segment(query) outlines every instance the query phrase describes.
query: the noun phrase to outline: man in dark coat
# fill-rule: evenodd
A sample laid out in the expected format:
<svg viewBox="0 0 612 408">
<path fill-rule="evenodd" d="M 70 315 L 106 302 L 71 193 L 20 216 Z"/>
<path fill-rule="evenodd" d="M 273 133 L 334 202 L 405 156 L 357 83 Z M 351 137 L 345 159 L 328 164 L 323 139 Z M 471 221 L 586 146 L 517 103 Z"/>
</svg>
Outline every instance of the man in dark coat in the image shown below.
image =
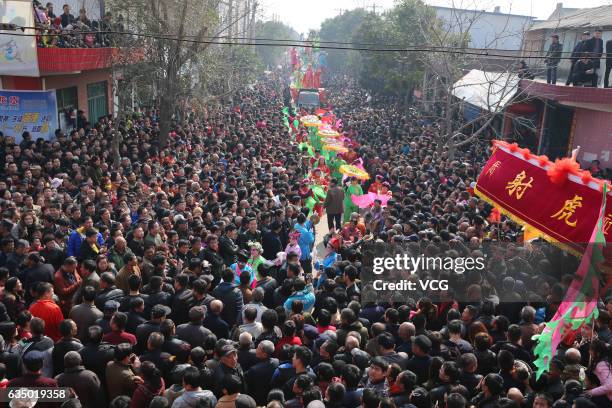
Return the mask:
<svg viewBox="0 0 612 408">
<path fill-rule="evenodd" d="M 223 280 L 213 291 L 213 296 L 222 301 L 223 303 L 223 310 L 221 316 L 228 324 L 231 328 L 239 321 L 243 303 L 243 297 L 239 288 L 233 283 L 234 279 L 234 272 L 229 268 L 225 268 L 222 275 Z"/>
<path fill-rule="evenodd" d="M 87 341 L 82 349 L 78 350 L 82 359 L 82 363 L 86 369 L 93 371 L 104 384 L 105 379 L 105 371 L 107 363 L 113 360 L 114 356 L 114 346 L 108 343 L 102 341 L 103 333 L 101 326 L 91 326 L 88 330 Z"/>
<path fill-rule="evenodd" d="M 279 360 L 273 357 L 275 351 L 274 344 L 268 340 L 261 341 L 256 349 L 256 355 L 258 362 L 245 373 L 245 379 L 247 386 L 258 405 L 261 406 L 265 405 L 267 401 L 267 395 L 271 388 L 271 383 L 272 377 L 279 364 Z"/>
<path fill-rule="evenodd" d="M 268 260 L 272 260 L 276 258 L 277 253 L 282 251 L 283 249 L 280 237 L 280 234 L 282 227 L 281 223 L 274 221 L 270 225 L 270 230 L 264 232 L 262 237 L 263 257 Z M 258 273 L 255 270 L 254 273 Z"/>
<path fill-rule="evenodd" d="M 612 70 L 612 40 L 608 40 L 606 43 L 606 67 L 604 79 L 604 87 L 607 88 L 609 87 L 609 81 L 610 73 Z"/>
<path fill-rule="evenodd" d="M 63 358 L 65 367 L 64 372 L 56 376 L 55 379 L 60 387 L 71 387 L 75 392 L 77 397 L 83 406 L 95 408 L 100 408 L 106 406 L 104 395 L 100 380 L 94 372 L 86 369 L 82 364 L 82 357 L 77 351 L 69 351 Z"/>
<path fill-rule="evenodd" d="M 242 393 L 246 393 L 247 387 L 244 377 L 243 370 L 238 362 L 237 351 L 232 344 L 225 344 L 216 351 L 219 356 L 219 364 L 214 371 L 213 374 L 215 385 L 214 393 L 219 399 L 223 394 L 223 379 L 228 375 L 234 375 L 239 378 L 242 385 L 240 392 Z"/>
<path fill-rule="evenodd" d="M 584 52 L 589 52 L 588 45 L 589 45 L 590 31 L 585 31 L 582 35 L 580 41 L 575 44 L 574 48 L 570 57 L 571 65 L 566 82 L 566 86 L 569 86 L 573 79 L 574 71 L 576 63 L 578 62 Z"/>
<path fill-rule="evenodd" d="M 67 319 L 60 323 L 59 328 L 62 337 L 55 345 L 52 352 L 53 370 L 55 376 L 63 372 L 64 368 L 64 356 L 71 351 L 78 351 L 83 348 L 82 343 L 75 337 L 77 333 L 77 328 L 76 324 L 73 320 Z"/>
<path fill-rule="evenodd" d="M 205 317 L 206 311 L 203 306 L 194 306 L 189 311 L 189 323 L 179 325 L 176 329 L 176 333 L 178 338 L 188 343 L 193 347 L 202 346 L 208 337 L 213 333 L 202 325 Z"/>
<path fill-rule="evenodd" d="M 563 44 L 560 43 L 558 34 L 553 34 L 551 37 L 551 43 L 548 50 L 545 58 L 545 62 L 547 69 L 547 84 L 556 84 L 557 78 L 557 69 L 560 62 L 561 57 L 563 48 Z"/>
<path fill-rule="evenodd" d="M 230 224 L 224 228 L 224 232 L 219 239 L 219 246 L 220 252 L 226 266 L 230 266 L 237 261 L 237 255 L 239 248 L 235 242 L 238 236 L 237 228 L 234 224 Z"/>
<path fill-rule="evenodd" d="M 324 202 L 324 206 L 326 210 L 327 216 L 328 227 L 330 231 L 335 230 L 342 230 L 342 215 L 344 207 L 344 198 L 345 198 L 343 189 L 338 184 L 337 180 L 331 178 L 329 190 Z"/>
<path fill-rule="evenodd" d="M 593 61 L 589 58 L 588 54 L 584 54 L 580 60 L 575 64 L 574 69 L 572 81 L 573 86 L 591 86 L 595 80 L 596 76 Z"/>
<path fill-rule="evenodd" d="M 599 79 L 598 75 L 598 71 L 601 67 L 601 58 L 603 54 L 604 46 L 602 38 L 602 32 L 600 28 L 594 31 L 594 35 L 588 42 L 587 47 L 591 54 L 591 59 L 593 63 L 593 71 L 594 69 L 593 77 L 592 86 L 597 87 Z"/>
</svg>

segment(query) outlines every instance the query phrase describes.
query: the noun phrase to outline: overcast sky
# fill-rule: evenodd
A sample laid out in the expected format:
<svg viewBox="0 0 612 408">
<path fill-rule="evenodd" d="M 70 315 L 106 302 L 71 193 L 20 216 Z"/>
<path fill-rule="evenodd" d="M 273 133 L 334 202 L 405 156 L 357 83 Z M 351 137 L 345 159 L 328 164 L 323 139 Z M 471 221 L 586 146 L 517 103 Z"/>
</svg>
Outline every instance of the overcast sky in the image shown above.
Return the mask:
<svg viewBox="0 0 612 408">
<path fill-rule="evenodd" d="M 378 10 L 387 9 L 393 5 L 394 0 L 269 0 L 263 0 L 264 16 L 268 20 L 274 15 L 280 20 L 288 24 L 301 33 L 307 33 L 309 29 L 317 29 L 324 20 L 339 14 L 341 10 L 348 10 L 363 6 L 371 8 L 374 4 Z M 454 6 L 458 8 L 475 9 L 492 11 L 495 6 L 500 6 L 502 12 L 507 13 L 535 16 L 540 19 L 546 19 L 554 10 L 557 3 L 562 1 L 565 7 L 593 7 L 612 4 L 612 0 L 425 0 L 427 4 L 442 6 Z"/>
</svg>

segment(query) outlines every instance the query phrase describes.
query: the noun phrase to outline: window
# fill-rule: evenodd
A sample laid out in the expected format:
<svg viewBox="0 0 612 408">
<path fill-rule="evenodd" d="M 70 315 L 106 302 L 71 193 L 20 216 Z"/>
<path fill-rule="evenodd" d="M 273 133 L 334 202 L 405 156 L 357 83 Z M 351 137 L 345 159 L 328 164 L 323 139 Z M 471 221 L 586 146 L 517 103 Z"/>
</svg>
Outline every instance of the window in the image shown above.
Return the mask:
<svg viewBox="0 0 612 408">
<path fill-rule="evenodd" d="M 88 109 L 89 114 L 88 117 L 89 122 L 93 124 L 97 122 L 99 118 L 108 114 L 107 82 L 106 81 L 96 83 L 88 84 L 87 87 Z"/>
<path fill-rule="evenodd" d="M 69 87 L 69 88 L 56 89 L 57 105 L 58 111 L 60 112 L 66 109 L 78 109 L 78 104 L 77 87 Z"/>
</svg>

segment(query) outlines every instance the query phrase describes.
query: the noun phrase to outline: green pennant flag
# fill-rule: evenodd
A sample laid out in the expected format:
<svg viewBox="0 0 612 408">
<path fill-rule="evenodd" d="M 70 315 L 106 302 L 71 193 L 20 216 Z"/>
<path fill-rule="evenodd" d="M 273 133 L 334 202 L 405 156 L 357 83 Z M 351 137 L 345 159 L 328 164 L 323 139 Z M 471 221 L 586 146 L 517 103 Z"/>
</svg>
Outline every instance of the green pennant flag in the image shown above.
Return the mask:
<svg viewBox="0 0 612 408">
<path fill-rule="evenodd" d="M 306 207 L 311 211 L 313 211 L 313 209 L 316 204 L 316 200 L 312 197 L 308 197 L 305 203 L 305 207 Z"/>
<path fill-rule="evenodd" d="M 284 107 L 282 110 L 283 115 L 285 116 L 289 116 L 289 109 L 288 107 Z"/>
<path fill-rule="evenodd" d="M 293 124 L 296 130 L 299 128 L 299 120 L 295 119 L 293 122 Z"/>
<path fill-rule="evenodd" d="M 313 185 L 312 184 L 311 189 L 316 198 L 320 201 L 324 201 L 326 197 L 326 195 L 325 191 L 323 187 L 318 185 Z"/>
</svg>

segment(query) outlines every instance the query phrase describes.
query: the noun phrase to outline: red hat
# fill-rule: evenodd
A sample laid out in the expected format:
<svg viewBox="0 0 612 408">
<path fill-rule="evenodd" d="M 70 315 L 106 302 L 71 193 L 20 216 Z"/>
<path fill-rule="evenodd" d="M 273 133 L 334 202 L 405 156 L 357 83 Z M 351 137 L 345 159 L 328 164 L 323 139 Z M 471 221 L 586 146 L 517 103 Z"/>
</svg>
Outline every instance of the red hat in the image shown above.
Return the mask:
<svg viewBox="0 0 612 408">
<path fill-rule="evenodd" d="M 338 251 L 340 248 L 340 240 L 337 238 L 333 238 L 329 241 L 328 245 L 330 245 L 334 250 Z"/>
</svg>

